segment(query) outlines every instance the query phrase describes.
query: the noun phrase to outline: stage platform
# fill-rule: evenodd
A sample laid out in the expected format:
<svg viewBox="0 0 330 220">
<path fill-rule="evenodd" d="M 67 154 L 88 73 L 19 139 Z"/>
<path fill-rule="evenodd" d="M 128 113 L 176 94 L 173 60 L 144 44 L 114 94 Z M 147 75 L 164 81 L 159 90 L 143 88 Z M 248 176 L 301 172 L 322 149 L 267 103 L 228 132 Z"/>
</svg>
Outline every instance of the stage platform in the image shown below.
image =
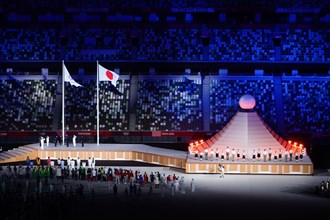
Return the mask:
<svg viewBox="0 0 330 220">
<path fill-rule="evenodd" d="M 197 161 L 193 155 L 188 155 L 186 163 L 186 173 L 219 173 L 218 169 L 220 164 L 224 165 L 225 169 L 225 173 L 238 174 L 288 174 L 309 175 L 313 175 L 313 164 L 309 157 L 305 156 L 302 160 L 295 161 L 295 160 L 284 162 L 283 157 L 281 161 L 275 161 L 273 160 L 264 162 L 263 160 L 257 160 L 247 159 L 243 162 L 242 159 L 232 161 L 230 158 L 229 160 L 223 159 L 213 160 L 209 159 L 200 161 L 199 157 Z"/>
<path fill-rule="evenodd" d="M 0 164 L 20 162 L 25 163 L 27 156 L 32 160 L 38 157 L 45 161 L 49 156 L 51 160 L 63 159 L 65 160 L 69 157 L 72 159 L 80 158 L 82 160 L 88 160 L 89 158 L 95 158 L 97 167 L 97 161 L 111 161 L 115 160 L 120 161 L 134 161 L 158 165 L 183 169 L 187 173 L 219 173 L 219 164 L 225 165 L 225 173 L 238 174 L 270 174 L 313 175 L 313 164 L 307 154 L 302 160 L 294 161 L 296 160 L 286 162 L 284 161 L 269 161 L 257 160 L 247 159 L 243 162 L 242 160 L 211 160 L 211 158 L 200 160 L 199 157 L 196 161 L 195 156 L 184 151 L 154 147 L 143 144 L 100 144 L 98 147 L 97 144 L 86 143 L 83 148 L 80 144 L 75 147 L 57 146 L 56 148 L 53 143 L 48 147 L 40 148 L 38 143 L 18 147 L 11 150 L 0 153 Z"/>
</svg>

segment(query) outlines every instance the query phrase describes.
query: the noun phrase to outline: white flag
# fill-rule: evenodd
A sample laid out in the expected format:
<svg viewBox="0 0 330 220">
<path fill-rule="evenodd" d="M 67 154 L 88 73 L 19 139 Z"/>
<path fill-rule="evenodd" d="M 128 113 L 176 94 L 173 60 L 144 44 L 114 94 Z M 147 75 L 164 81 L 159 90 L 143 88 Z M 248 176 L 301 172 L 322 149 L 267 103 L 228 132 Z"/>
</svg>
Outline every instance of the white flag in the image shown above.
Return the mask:
<svg viewBox="0 0 330 220">
<path fill-rule="evenodd" d="M 113 84 L 112 85 L 116 86 L 116 83 L 119 78 L 119 76 L 116 72 L 109 70 L 105 68 L 99 64 L 98 63 L 99 69 L 99 81 L 109 81 Z"/>
<path fill-rule="evenodd" d="M 81 87 L 83 86 L 78 83 L 73 79 L 72 78 L 67 69 L 65 65 L 63 63 L 64 73 L 64 80 L 65 82 L 69 82 L 71 86 L 72 85 L 77 87 Z"/>
</svg>

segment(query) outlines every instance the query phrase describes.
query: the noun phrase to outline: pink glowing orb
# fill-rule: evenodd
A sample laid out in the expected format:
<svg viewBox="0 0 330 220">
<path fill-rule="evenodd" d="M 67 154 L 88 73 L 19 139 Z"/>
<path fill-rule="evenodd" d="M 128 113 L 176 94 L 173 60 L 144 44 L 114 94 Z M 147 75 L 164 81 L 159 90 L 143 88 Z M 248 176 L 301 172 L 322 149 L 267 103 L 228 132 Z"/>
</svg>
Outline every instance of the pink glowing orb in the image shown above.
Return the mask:
<svg viewBox="0 0 330 220">
<path fill-rule="evenodd" d="M 242 96 L 241 96 L 239 100 L 239 104 L 242 109 L 252 109 L 254 108 L 256 104 L 256 100 L 255 99 L 252 95 L 246 94 Z"/>
</svg>

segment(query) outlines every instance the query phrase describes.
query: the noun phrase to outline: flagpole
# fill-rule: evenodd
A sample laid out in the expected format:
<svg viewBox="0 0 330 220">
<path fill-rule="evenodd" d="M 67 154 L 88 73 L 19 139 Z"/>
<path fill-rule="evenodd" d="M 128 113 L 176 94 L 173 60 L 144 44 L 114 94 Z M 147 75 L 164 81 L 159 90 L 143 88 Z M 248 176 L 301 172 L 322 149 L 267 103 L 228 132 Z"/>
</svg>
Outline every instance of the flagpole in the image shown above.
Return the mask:
<svg viewBox="0 0 330 220">
<path fill-rule="evenodd" d="M 65 104 L 64 98 L 65 94 L 65 81 L 64 77 L 65 79 L 64 72 L 64 60 L 62 60 L 62 145 L 64 145 L 65 139 L 65 112 L 64 114 L 65 106 L 64 108 Z"/>
<path fill-rule="evenodd" d="M 99 69 L 98 60 L 97 62 L 97 78 L 96 82 L 97 86 L 97 146 L 99 146 Z"/>
</svg>

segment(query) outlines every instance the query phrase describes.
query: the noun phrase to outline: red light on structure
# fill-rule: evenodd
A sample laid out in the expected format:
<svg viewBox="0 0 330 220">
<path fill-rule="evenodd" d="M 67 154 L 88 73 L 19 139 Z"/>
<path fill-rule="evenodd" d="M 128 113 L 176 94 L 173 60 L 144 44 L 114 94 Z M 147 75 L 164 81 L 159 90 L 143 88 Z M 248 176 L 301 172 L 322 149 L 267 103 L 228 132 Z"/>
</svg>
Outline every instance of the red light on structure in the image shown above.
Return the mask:
<svg viewBox="0 0 330 220">
<path fill-rule="evenodd" d="M 297 142 L 293 142 L 290 140 L 288 140 L 288 144 L 289 144 L 294 148 L 304 149 L 303 148 L 303 144 Z"/>
</svg>

